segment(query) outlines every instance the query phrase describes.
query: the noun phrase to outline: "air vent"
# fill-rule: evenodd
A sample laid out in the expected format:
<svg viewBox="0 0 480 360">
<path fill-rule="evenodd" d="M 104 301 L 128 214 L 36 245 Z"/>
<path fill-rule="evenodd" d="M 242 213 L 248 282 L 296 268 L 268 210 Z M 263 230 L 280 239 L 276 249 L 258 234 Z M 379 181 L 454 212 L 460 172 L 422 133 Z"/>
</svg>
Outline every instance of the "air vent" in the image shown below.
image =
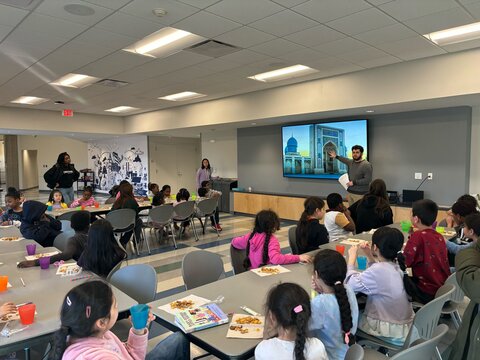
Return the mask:
<svg viewBox="0 0 480 360">
<path fill-rule="evenodd" d="M 117 80 L 109 79 L 102 79 L 96 83 L 96 85 L 107 86 L 107 87 L 118 88 L 128 85 L 130 83 L 126 82 Z"/>
<path fill-rule="evenodd" d="M 235 52 L 241 50 L 241 48 L 228 44 L 213 40 L 207 40 L 198 44 L 197 44 L 185 49 L 185 51 L 189 51 L 194 53 L 203 55 L 215 58 L 227 55 Z"/>
</svg>

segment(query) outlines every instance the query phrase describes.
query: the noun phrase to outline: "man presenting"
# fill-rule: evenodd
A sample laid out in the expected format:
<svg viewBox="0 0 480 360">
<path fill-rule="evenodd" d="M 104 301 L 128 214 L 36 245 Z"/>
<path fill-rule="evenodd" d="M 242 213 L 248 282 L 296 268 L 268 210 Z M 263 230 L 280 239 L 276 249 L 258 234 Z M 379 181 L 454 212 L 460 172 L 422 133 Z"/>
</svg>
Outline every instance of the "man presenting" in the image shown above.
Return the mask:
<svg viewBox="0 0 480 360">
<path fill-rule="evenodd" d="M 359 145 L 354 145 L 352 148 L 352 159 L 340 156 L 337 155 L 335 151 L 329 151 L 329 157 L 334 158 L 347 165 L 348 169 L 349 182 L 347 184 L 348 199 L 350 207 L 354 203 L 362 198 L 364 194 L 368 192 L 370 182 L 372 181 L 372 166 L 366 159 L 362 159 L 364 148 Z"/>
</svg>

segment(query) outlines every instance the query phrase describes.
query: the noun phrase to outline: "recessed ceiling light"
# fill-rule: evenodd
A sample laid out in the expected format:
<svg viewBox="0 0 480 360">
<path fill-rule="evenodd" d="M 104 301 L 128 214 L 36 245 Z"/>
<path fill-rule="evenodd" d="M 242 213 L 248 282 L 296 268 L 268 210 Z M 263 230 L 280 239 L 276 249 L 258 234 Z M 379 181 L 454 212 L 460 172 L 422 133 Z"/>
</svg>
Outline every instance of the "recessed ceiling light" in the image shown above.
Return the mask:
<svg viewBox="0 0 480 360">
<path fill-rule="evenodd" d="M 119 106 L 109 109 L 105 110 L 105 111 L 118 113 L 122 112 L 126 112 L 138 110 L 140 109 L 138 108 L 127 106 Z"/>
<path fill-rule="evenodd" d="M 98 78 L 86 75 L 70 73 L 49 84 L 59 86 L 75 88 L 83 88 L 96 82 L 100 79 Z"/>
<path fill-rule="evenodd" d="M 167 27 L 147 36 L 141 40 L 122 50 L 142 55 L 158 58 L 169 56 L 186 48 L 205 40 L 205 38 L 195 34 L 182 30 L 176 29 L 171 27 Z"/>
<path fill-rule="evenodd" d="M 366 113 L 374 113 L 374 110 L 366 110 Z"/>
<path fill-rule="evenodd" d="M 319 71 L 303 65 L 295 65 L 293 66 L 287 67 L 267 72 L 258 74 L 248 77 L 249 78 L 255 80 L 264 82 L 277 81 L 295 77 L 302 76 Z"/>
<path fill-rule="evenodd" d="M 206 95 L 194 92 L 189 91 L 185 91 L 185 92 L 178 93 L 169 95 L 167 96 L 157 98 L 159 99 L 173 101 L 183 101 L 206 96 Z"/>
<path fill-rule="evenodd" d="M 10 102 L 12 103 L 30 105 L 37 105 L 45 102 L 49 100 L 50 99 L 36 97 L 32 96 L 22 96 Z"/>
<path fill-rule="evenodd" d="M 257 123 L 256 122 L 252 122 L 251 125 L 257 125 Z"/>
<path fill-rule="evenodd" d="M 440 46 L 472 40 L 480 38 L 480 22 L 470 24 L 452 28 L 430 33 L 423 36 Z"/>
</svg>

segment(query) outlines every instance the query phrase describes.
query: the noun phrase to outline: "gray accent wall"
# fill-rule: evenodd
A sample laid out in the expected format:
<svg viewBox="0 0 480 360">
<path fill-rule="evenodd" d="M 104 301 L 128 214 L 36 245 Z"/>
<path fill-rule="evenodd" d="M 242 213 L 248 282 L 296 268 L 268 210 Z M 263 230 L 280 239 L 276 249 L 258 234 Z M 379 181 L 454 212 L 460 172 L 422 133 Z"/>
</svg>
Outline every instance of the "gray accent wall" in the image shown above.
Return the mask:
<svg viewBox="0 0 480 360">
<path fill-rule="evenodd" d="M 381 115 L 369 116 L 369 160 L 373 166 L 373 177 L 385 179 L 388 190 L 396 190 L 401 194 L 403 189 L 415 190 L 421 181 L 414 179 L 414 172 L 422 172 L 424 178 L 429 172 L 433 173 L 433 180 L 427 180 L 420 189 L 425 192 L 425 197 L 433 199 L 440 205 L 450 205 L 461 195 L 468 192 L 470 156 L 471 107 L 449 108 Z M 332 192 L 346 193 L 336 180 L 283 178 L 282 163 L 282 150 L 281 125 L 238 129 L 237 134 L 239 187 L 247 188 L 251 187 L 253 191 L 259 191 L 283 194 L 317 195 L 325 196 Z M 360 116 L 332 120 L 345 120 L 366 117 Z"/>
</svg>

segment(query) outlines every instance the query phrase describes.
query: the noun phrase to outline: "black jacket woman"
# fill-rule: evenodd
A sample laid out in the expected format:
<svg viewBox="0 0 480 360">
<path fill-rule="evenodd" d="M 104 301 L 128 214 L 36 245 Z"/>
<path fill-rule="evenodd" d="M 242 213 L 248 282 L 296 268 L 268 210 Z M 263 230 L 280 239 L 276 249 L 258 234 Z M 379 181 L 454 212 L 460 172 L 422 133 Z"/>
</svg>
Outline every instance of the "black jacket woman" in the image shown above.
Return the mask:
<svg viewBox="0 0 480 360">
<path fill-rule="evenodd" d="M 78 180 L 80 174 L 79 173 L 71 162 L 71 159 L 68 153 L 64 152 L 58 155 L 56 164 L 51 168 L 44 174 L 44 178 L 47 183 L 47 186 L 52 189 L 56 188 L 62 192 L 64 199 L 65 203 L 69 205 L 74 199 L 73 183 Z"/>
</svg>

